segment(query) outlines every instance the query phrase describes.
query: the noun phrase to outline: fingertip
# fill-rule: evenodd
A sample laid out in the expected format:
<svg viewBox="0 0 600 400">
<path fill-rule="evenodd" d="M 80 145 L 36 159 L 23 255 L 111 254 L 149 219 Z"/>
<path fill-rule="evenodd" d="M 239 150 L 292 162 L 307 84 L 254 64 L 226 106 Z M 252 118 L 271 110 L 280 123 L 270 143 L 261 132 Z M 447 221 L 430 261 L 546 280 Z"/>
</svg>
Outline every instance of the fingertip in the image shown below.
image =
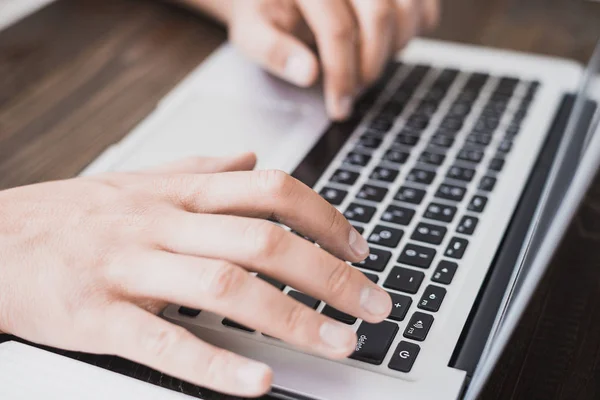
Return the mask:
<svg viewBox="0 0 600 400">
<path fill-rule="evenodd" d="M 347 94 L 327 93 L 326 96 L 326 106 L 327 112 L 330 118 L 336 121 L 343 121 L 349 118 L 353 110 L 354 100 L 353 96 Z"/>
<path fill-rule="evenodd" d="M 272 369 L 266 365 L 258 362 L 250 361 L 238 367 L 237 374 L 237 378 L 239 382 L 243 387 L 246 396 L 256 397 L 261 396 L 269 392 L 271 385 L 272 385 L 273 373 Z"/>
<path fill-rule="evenodd" d="M 287 56 L 283 72 L 284 77 L 290 82 L 301 87 L 308 87 L 314 84 L 318 78 L 319 68 L 318 63 L 315 57 L 309 51 L 302 49 L 295 49 Z"/>
</svg>

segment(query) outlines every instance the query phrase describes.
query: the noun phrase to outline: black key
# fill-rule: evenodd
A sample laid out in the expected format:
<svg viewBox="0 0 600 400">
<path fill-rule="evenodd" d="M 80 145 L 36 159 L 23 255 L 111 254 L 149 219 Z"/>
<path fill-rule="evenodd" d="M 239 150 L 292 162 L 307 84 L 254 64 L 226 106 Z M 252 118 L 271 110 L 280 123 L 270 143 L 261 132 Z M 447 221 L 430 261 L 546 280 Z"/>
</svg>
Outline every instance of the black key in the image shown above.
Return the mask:
<svg viewBox="0 0 600 400">
<path fill-rule="evenodd" d="M 440 166 L 444 161 L 446 157 L 444 154 L 441 154 L 429 151 L 424 151 L 421 155 L 418 161 L 428 164 L 436 166 Z"/>
<path fill-rule="evenodd" d="M 434 180 L 436 173 L 432 171 L 423 170 L 421 169 L 415 168 L 411 170 L 406 179 L 408 181 L 426 185 L 430 184 Z"/>
<path fill-rule="evenodd" d="M 463 118 L 461 117 L 448 116 L 441 121 L 440 127 L 453 131 L 459 131 L 462 129 L 463 123 Z"/>
<path fill-rule="evenodd" d="M 404 337 L 415 340 L 420 341 L 424 341 L 434 321 L 434 317 L 431 315 L 419 312 L 415 312 L 411 318 L 404 332 Z"/>
<path fill-rule="evenodd" d="M 508 126 L 505 133 L 506 137 L 511 138 L 515 137 L 519 132 L 520 130 L 520 125 L 518 124 L 512 124 Z"/>
<path fill-rule="evenodd" d="M 370 273 L 366 273 L 368 272 L 361 271 L 366 277 L 374 283 L 377 283 L 379 281 L 379 277 L 377 275 Z"/>
<path fill-rule="evenodd" d="M 292 290 L 288 292 L 288 295 L 292 298 L 300 302 L 308 307 L 316 310 L 317 309 L 320 302 L 319 300 L 315 299 L 314 298 L 303 293 L 296 291 Z"/>
<path fill-rule="evenodd" d="M 328 305 L 326 305 L 322 311 L 322 314 L 327 316 L 340 322 L 350 325 L 354 324 L 356 321 L 358 319 L 350 315 L 342 312 Z"/>
<path fill-rule="evenodd" d="M 482 159 L 484 155 L 484 152 L 478 149 L 472 148 L 463 148 L 459 153 L 457 156 L 458 159 L 469 162 L 475 163 L 479 163 Z"/>
<path fill-rule="evenodd" d="M 504 159 L 500 158 L 493 158 L 490 163 L 489 165 L 489 169 L 493 171 L 500 172 L 503 168 L 505 161 Z"/>
<path fill-rule="evenodd" d="M 395 370 L 406 373 L 410 372 L 419 353 L 420 349 L 419 345 L 405 341 L 401 341 L 398 345 L 388 365 L 389 368 Z"/>
<path fill-rule="evenodd" d="M 491 141 L 492 137 L 490 134 L 484 133 L 474 133 L 467 136 L 467 142 L 470 143 L 482 146 L 488 146 Z"/>
<path fill-rule="evenodd" d="M 402 225 L 408 225 L 412 219 L 416 212 L 412 209 L 407 208 L 393 205 L 389 205 L 381 217 L 382 221 Z"/>
<path fill-rule="evenodd" d="M 442 260 L 438 265 L 432 277 L 432 281 L 439 283 L 446 284 L 450 284 L 452 281 L 456 271 L 458 267 L 458 264 L 446 260 Z"/>
<path fill-rule="evenodd" d="M 492 191 L 495 186 L 497 180 L 493 177 L 488 176 L 484 176 L 481 180 L 478 187 L 480 190 L 487 191 Z"/>
<path fill-rule="evenodd" d="M 180 315 L 181 314 L 190 317 L 195 317 L 199 315 L 201 311 L 199 310 L 183 306 L 181 306 L 178 311 Z"/>
<path fill-rule="evenodd" d="M 371 156 L 364 154 L 356 152 L 350 152 L 347 156 L 345 160 L 345 162 L 352 165 L 361 166 L 366 166 L 369 162 L 371 158 Z"/>
<path fill-rule="evenodd" d="M 391 257 L 391 252 L 385 250 L 374 248 L 370 248 L 370 253 L 368 257 L 364 260 L 358 263 L 353 264 L 362 268 L 380 272 L 384 270 Z"/>
<path fill-rule="evenodd" d="M 371 122 L 369 126 L 370 129 L 381 132 L 386 132 L 392 127 L 393 123 L 389 118 L 376 118 L 371 121 Z"/>
<path fill-rule="evenodd" d="M 443 148 L 449 148 L 453 145 L 455 140 L 454 138 L 449 136 L 436 134 L 432 138 L 429 143 L 434 146 L 442 147 Z"/>
<path fill-rule="evenodd" d="M 420 137 L 411 135 L 404 134 L 400 134 L 395 138 L 394 142 L 397 144 L 403 145 L 409 147 L 415 146 L 418 142 Z"/>
<path fill-rule="evenodd" d="M 423 272 L 417 271 L 410 269 L 399 267 L 394 267 L 384 283 L 384 287 L 412 294 L 416 294 L 425 276 Z"/>
<path fill-rule="evenodd" d="M 487 203 L 488 199 L 484 196 L 478 195 L 474 195 L 467 208 L 468 210 L 476 212 L 482 212 L 484 209 Z"/>
<path fill-rule="evenodd" d="M 457 259 L 461 259 L 463 256 L 469 243 L 467 239 L 455 237 L 451 239 L 451 240 L 444 254 L 445 256 Z"/>
<path fill-rule="evenodd" d="M 406 122 L 406 126 L 415 130 L 421 131 L 425 129 L 426 129 L 429 124 L 429 118 L 423 115 L 419 114 L 414 114 L 410 116 Z"/>
<path fill-rule="evenodd" d="M 431 248 L 409 243 L 405 247 L 398 259 L 398 262 L 405 264 L 422 268 L 429 268 L 436 254 L 436 250 Z"/>
<path fill-rule="evenodd" d="M 441 184 L 437 191 L 435 195 L 436 197 L 458 202 L 461 202 L 466 192 L 466 188 L 452 185 L 448 184 Z"/>
<path fill-rule="evenodd" d="M 376 149 L 382 144 L 383 140 L 377 137 L 370 135 L 362 135 L 358 142 L 359 147 L 360 146 L 369 149 Z"/>
<path fill-rule="evenodd" d="M 223 325 L 241 330 L 249 332 L 255 332 L 255 330 L 247 327 L 243 325 L 237 323 L 233 321 L 228 319 L 224 319 L 222 322 Z"/>
<path fill-rule="evenodd" d="M 381 166 L 375 168 L 370 176 L 371 179 L 390 183 L 394 181 L 397 177 L 399 172 L 394 169 Z"/>
<path fill-rule="evenodd" d="M 393 341 L 398 330 L 398 325 L 395 323 L 384 321 L 377 324 L 370 324 L 366 322 L 362 322 L 357 332 L 358 339 L 354 353 L 350 357 L 350 358 L 376 365 L 380 365 L 385 357 Z"/>
<path fill-rule="evenodd" d="M 473 216 L 463 216 L 457 228 L 457 232 L 462 234 L 469 235 L 473 234 L 478 223 L 478 218 L 477 218 Z"/>
<path fill-rule="evenodd" d="M 328 187 L 324 187 L 320 192 L 320 195 L 325 199 L 332 205 L 340 205 L 348 193 L 347 191 Z"/>
<path fill-rule="evenodd" d="M 400 201 L 413 204 L 420 204 L 424 197 L 427 191 L 421 189 L 417 189 L 405 186 L 404 186 L 399 189 L 397 194 L 395 195 L 394 199 Z"/>
<path fill-rule="evenodd" d="M 405 151 L 393 149 L 389 149 L 385 154 L 383 158 L 383 160 L 394 163 L 401 164 L 405 163 L 409 156 L 409 153 Z"/>
<path fill-rule="evenodd" d="M 358 231 L 361 235 L 362 234 L 364 233 L 364 227 L 356 225 L 352 225 L 354 229 Z"/>
<path fill-rule="evenodd" d="M 502 140 L 498 147 L 498 151 L 502 153 L 509 153 L 512 148 L 513 144 L 512 140 L 507 139 L 503 139 L 505 140 Z"/>
<path fill-rule="evenodd" d="M 393 307 L 390 314 L 388 318 L 393 320 L 400 321 L 404 320 L 412 302 L 411 297 L 392 292 L 388 292 L 392 300 Z"/>
<path fill-rule="evenodd" d="M 442 242 L 447 230 L 447 228 L 436 225 L 421 222 L 417 226 L 411 237 L 411 239 L 432 244 L 439 244 Z"/>
<path fill-rule="evenodd" d="M 286 285 L 268 276 L 262 274 L 258 274 L 257 277 L 258 278 L 268 283 L 276 288 L 280 291 L 284 289 Z"/>
<path fill-rule="evenodd" d="M 456 214 L 457 208 L 453 206 L 445 205 L 438 203 L 431 203 L 427 208 L 424 214 L 425 219 L 426 218 L 443 222 L 451 222 Z"/>
<path fill-rule="evenodd" d="M 373 216 L 376 211 L 375 207 L 368 206 L 356 203 L 351 203 L 348 207 L 344 213 L 344 215 L 347 219 L 364 223 L 369 223 Z"/>
<path fill-rule="evenodd" d="M 429 311 L 433 312 L 437 312 L 439 309 L 446 294 L 446 289 L 438 286 L 430 285 L 426 287 L 421 299 L 418 304 L 418 308 Z"/>
<path fill-rule="evenodd" d="M 339 184 L 348 185 L 353 185 L 359 177 L 359 173 L 350 171 L 347 171 L 342 169 L 338 169 L 332 176 L 330 180 Z"/>
<path fill-rule="evenodd" d="M 387 189 L 382 187 L 370 185 L 363 185 L 361 189 L 357 194 L 357 198 L 364 200 L 377 202 L 381 202 L 384 198 L 388 191 Z"/>
<path fill-rule="evenodd" d="M 467 182 L 470 182 L 473 178 L 476 172 L 474 169 L 463 167 L 457 166 L 455 165 L 450 168 L 447 174 L 448 177 L 454 179 Z"/>
<path fill-rule="evenodd" d="M 403 231 L 398 229 L 388 227 L 380 225 L 377 225 L 372 232 L 368 237 L 368 241 L 371 243 L 393 248 L 397 247 L 403 235 Z"/>
<path fill-rule="evenodd" d="M 455 102 L 449 111 L 449 115 L 451 115 L 459 117 L 463 117 L 467 116 L 470 112 L 471 110 L 471 106 L 469 103 L 461 102 Z"/>
</svg>

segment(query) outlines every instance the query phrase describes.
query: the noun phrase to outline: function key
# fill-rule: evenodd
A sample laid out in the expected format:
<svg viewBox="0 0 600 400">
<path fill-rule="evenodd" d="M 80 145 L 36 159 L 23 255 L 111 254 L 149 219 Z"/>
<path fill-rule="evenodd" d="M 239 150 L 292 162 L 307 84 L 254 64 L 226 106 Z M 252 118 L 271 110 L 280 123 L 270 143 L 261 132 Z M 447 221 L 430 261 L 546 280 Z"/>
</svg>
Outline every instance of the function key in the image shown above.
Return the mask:
<svg viewBox="0 0 600 400">
<path fill-rule="evenodd" d="M 199 315 L 201 311 L 199 310 L 183 306 L 181 306 L 178 310 L 179 314 L 181 314 L 190 317 L 195 317 Z"/>
<path fill-rule="evenodd" d="M 489 165 L 489 169 L 496 172 L 500 172 L 503 168 L 505 161 L 504 159 L 496 157 L 492 159 Z"/>
<path fill-rule="evenodd" d="M 435 179 L 436 173 L 432 171 L 423 170 L 421 169 L 415 168 L 411 170 L 406 179 L 407 181 L 425 185 L 429 184 Z"/>
<path fill-rule="evenodd" d="M 476 172 L 474 169 L 463 167 L 458 166 L 454 165 L 449 170 L 446 177 L 453 179 L 468 182 L 472 180 Z"/>
<path fill-rule="evenodd" d="M 458 266 L 455 262 L 448 261 L 443 259 L 438 265 L 432 277 L 432 281 L 439 283 L 446 284 L 450 284 L 452 281 Z"/>
<path fill-rule="evenodd" d="M 418 304 L 418 308 L 429 311 L 433 312 L 437 312 L 439 309 L 446 294 L 446 289 L 438 286 L 430 285 L 426 287 L 421 299 Z"/>
<path fill-rule="evenodd" d="M 345 170 L 341 169 L 337 169 L 330 179 L 331 181 L 339 184 L 348 185 L 353 185 L 359 177 L 359 173 Z"/>
<path fill-rule="evenodd" d="M 262 274 L 258 274 L 257 277 L 258 278 L 262 280 L 271 285 L 280 291 L 284 289 L 286 285 L 268 276 Z"/>
<path fill-rule="evenodd" d="M 407 160 L 410 154 L 408 152 L 400 150 L 392 149 L 391 149 L 387 151 L 383 157 L 383 160 L 393 163 L 402 164 L 404 164 Z"/>
<path fill-rule="evenodd" d="M 459 154 L 457 156 L 458 159 L 469 162 L 475 163 L 479 163 L 482 159 L 484 155 L 484 153 L 482 150 L 474 148 L 468 148 L 468 147 L 460 150 Z"/>
<path fill-rule="evenodd" d="M 461 259 L 463 256 L 469 243 L 467 239 L 455 237 L 451 239 L 451 240 L 444 254 L 445 256 L 457 259 Z"/>
<path fill-rule="evenodd" d="M 358 338 L 355 350 L 350 358 L 376 365 L 380 365 L 385 357 L 395 337 L 399 326 L 395 323 L 384 321 L 377 324 L 371 324 L 366 322 L 362 322 L 356 333 Z"/>
<path fill-rule="evenodd" d="M 328 305 L 327 305 L 322 309 L 322 314 L 327 316 L 340 322 L 350 325 L 354 324 L 356 322 L 357 318 L 345 313 L 338 310 Z"/>
<path fill-rule="evenodd" d="M 383 200 L 386 195 L 388 191 L 387 189 L 382 187 L 370 185 L 363 185 L 357 195 L 357 198 L 368 201 L 379 202 Z"/>
<path fill-rule="evenodd" d="M 230 327 L 248 332 L 255 332 L 255 330 L 240 324 L 236 323 L 236 322 L 229 319 L 224 319 L 222 322 L 223 325 Z"/>
<path fill-rule="evenodd" d="M 399 321 L 403 321 L 412 303 L 411 297 L 396 293 L 392 292 L 388 292 L 392 300 L 392 309 L 390 314 L 388 318 L 394 320 Z"/>
<path fill-rule="evenodd" d="M 461 202 L 466 192 L 466 188 L 445 183 L 440 185 L 435 195 L 436 197 L 457 202 Z"/>
<path fill-rule="evenodd" d="M 312 297 L 300 292 L 292 290 L 291 289 L 288 293 L 289 296 L 294 299 L 307 306 L 308 307 L 316 310 L 317 309 L 320 302 L 319 300 L 315 299 Z"/>
<path fill-rule="evenodd" d="M 405 247 L 399 257 L 397 262 L 409 265 L 422 268 L 429 268 L 436 254 L 436 250 L 434 249 L 409 243 Z"/>
<path fill-rule="evenodd" d="M 379 167 L 375 168 L 370 176 L 371 179 L 386 182 L 391 183 L 397 178 L 398 174 L 398 170 L 382 166 L 377 166 Z"/>
<path fill-rule="evenodd" d="M 406 373 L 410 372 L 418 355 L 420 351 L 419 345 L 405 341 L 401 341 L 394 352 L 389 364 L 388 365 L 389 368 L 398 371 Z"/>
<path fill-rule="evenodd" d="M 348 193 L 347 191 L 328 187 L 325 187 L 320 191 L 320 195 L 332 205 L 340 205 L 343 201 Z"/>
<path fill-rule="evenodd" d="M 412 188 L 406 186 L 402 186 L 397 193 L 394 198 L 395 200 L 408 203 L 415 204 L 420 204 L 426 194 L 425 190 Z"/>
<path fill-rule="evenodd" d="M 344 215 L 347 219 L 364 223 L 369 223 L 376 211 L 375 207 L 368 206 L 356 203 L 351 203 L 348 207 L 344 213 Z"/>
<path fill-rule="evenodd" d="M 478 218 L 477 218 L 473 216 L 463 216 L 457 227 L 457 232 L 462 234 L 469 235 L 473 234 L 478 223 Z"/>
<path fill-rule="evenodd" d="M 487 203 L 488 199 L 484 196 L 479 195 L 475 195 L 472 199 L 467 207 L 468 210 L 476 212 L 482 212 L 484 209 Z"/>
<path fill-rule="evenodd" d="M 391 257 L 391 252 L 385 250 L 374 248 L 370 248 L 370 253 L 365 260 L 354 264 L 355 266 L 371 270 L 378 272 L 382 272 L 385 268 L 387 264 Z"/>
<path fill-rule="evenodd" d="M 376 149 L 382 144 L 383 140 L 377 137 L 370 135 L 364 135 L 362 136 L 361 136 L 357 144 L 362 147 L 365 148 L 373 150 Z"/>
<path fill-rule="evenodd" d="M 445 205 L 438 203 L 431 203 L 427 208 L 424 214 L 424 217 L 430 219 L 443 222 L 451 222 L 456 214 L 457 208 L 453 206 Z"/>
<path fill-rule="evenodd" d="M 419 158 L 420 162 L 436 166 L 440 166 L 444 161 L 446 157 L 444 154 L 441 154 L 429 151 L 424 151 Z"/>
<path fill-rule="evenodd" d="M 389 205 L 381 217 L 381 220 L 387 222 L 402 225 L 408 225 L 411 221 L 416 212 L 412 209 L 393 205 Z"/>
<path fill-rule="evenodd" d="M 394 267 L 384 283 L 384 287 L 412 294 L 416 294 L 425 276 L 423 272 L 422 272 L 400 267 Z"/>
<path fill-rule="evenodd" d="M 411 239 L 418 241 L 425 242 L 431 244 L 439 244 L 442 242 L 447 230 L 447 228 L 436 225 L 421 222 L 417 226 L 411 237 Z"/>
<path fill-rule="evenodd" d="M 344 162 L 352 165 L 359 166 L 366 166 L 369 162 L 371 158 L 371 156 L 364 154 L 356 152 L 349 152 Z"/>
<path fill-rule="evenodd" d="M 403 235 L 403 231 L 401 230 L 383 226 L 381 225 L 377 225 L 372 232 L 368 237 L 368 241 L 371 243 L 376 244 L 387 247 L 395 248 L 399 243 Z"/>
<path fill-rule="evenodd" d="M 419 312 L 415 312 L 411 318 L 404 332 L 404 337 L 415 340 L 420 341 L 424 341 L 434 321 L 434 317 L 431 315 Z"/>
<path fill-rule="evenodd" d="M 488 176 L 484 176 L 481 180 L 478 187 L 480 190 L 487 191 L 492 191 L 495 186 L 497 180 L 493 177 Z"/>
</svg>

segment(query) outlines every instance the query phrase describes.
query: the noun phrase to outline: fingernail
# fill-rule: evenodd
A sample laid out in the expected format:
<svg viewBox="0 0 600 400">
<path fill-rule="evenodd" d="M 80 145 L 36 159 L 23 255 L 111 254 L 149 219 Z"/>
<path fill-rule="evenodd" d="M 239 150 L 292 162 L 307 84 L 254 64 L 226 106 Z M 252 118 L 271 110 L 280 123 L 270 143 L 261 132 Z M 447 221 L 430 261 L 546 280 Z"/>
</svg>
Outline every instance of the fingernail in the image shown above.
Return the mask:
<svg viewBox="0 0 600 400">
<path fill-rule="evenodd" d="M 368 287 L 363 290 L 361 294 L 360 303 L 363 309 L 368 313 L 375 316 L 382 316 L 387 317 L 387 314 L 389 314 L 391 305 L 391 299 L 389 295 L 382 291 L 371 287 Z"/>
<path fill-rule="evenodd" d="M 343 119 L 347 118 L 351 114 L 353 105 L 353 98 L 350 96 L 341 96 L 337 101 L 336 110 L 336 114 L 338 118 Z"/>
<path fill-rule="evenodd" d="M 346 326 L 336 322 L 328 322 L 323 323 L 320 329 L 320 336 L 325 345 L 333 349 L 339 351 L 346 351 L 351 349 L 355 346 L 356 336 L 353 330 Z"/>
<path fill-rule="evenodd" d="M 239 367 L 237 371 L 237 380 L 243 385 L 246 390 L 253 392 L 261 391 L 265 385 L 265 381 L 270 373 L 270 368 L 264 364 L 253 362 L 247 362 Z"/>
<path fill-rule="evenodd" d="M 287 58 L 284 70 L 284 73 L 288 80 L 300 86 L 306 86 L 310 85 L 313 77 L 313 68 L 311 59 L 302 53 L 293 53 Z"/>
<path fill-rule="evenodd" d="M 369 255 L 370 251 L 367 241 L 363 238 L 361 234 L 353 228 L 351 228 L 349 236 L 349 243 L 350 247 L 355 254 L 360 257 L 366 257 Z"/>
</svg>

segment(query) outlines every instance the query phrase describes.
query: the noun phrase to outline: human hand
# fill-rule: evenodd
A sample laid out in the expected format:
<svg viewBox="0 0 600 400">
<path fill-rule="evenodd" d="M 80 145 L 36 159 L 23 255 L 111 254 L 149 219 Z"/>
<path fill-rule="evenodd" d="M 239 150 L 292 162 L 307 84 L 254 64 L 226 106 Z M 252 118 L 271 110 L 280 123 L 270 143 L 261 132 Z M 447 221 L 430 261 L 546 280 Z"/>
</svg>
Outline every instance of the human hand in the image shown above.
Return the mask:
<svg viewBox="0 0 600 400">
<path fill-rule="evenodd" d="M 116 173 L 26 186 L 0 192 L 0 330 L 37 343 L 77 351 L 119 355 L 195 384 L 235 395 L 255 396 L 268 392 L 273 374 L 267 366 L 204 343 L 191 333 L 154 315 L 171 303 L 214 312 L 310 351 L 331 358 L 344 358 L 353 351 L 357 338 L 352 329 L 313 311 L 248 272 L 257 270 L 346 312 L 373 323 L 385 319 L 392 308 L 389 296 L 357 270 L 332 255 L 355 262 L 367 257 L 368 245 L 339 212 L 308 187 L 279 171 L 250 171 L 256 162 L 253 154 L 227 159 L 195 159 L 156 170 L 139 173 Z M 258 218 L 274 218 L 317 241 L 326 251 L 268 221 Z"/>
<path fill-rule="evenodd" d="M 300 86 L 310 86 L 317 80 L 319 73 L 323 74 L 326 104 L 329 116 L 336 120 L 344 119 L 350 114 L 355 97 L 363 87 L 368 86 L 376 80 L 388 60 L 414 36 L 424 30 L 430 29 L 437 24 L 439 9 L 439 0 L 233 0 L 227 19 L 231 41 L 251 58 L 276 75 Z M 314 43 L 318 49 L 318 56 L 310 49 Z"/>
</svg>

